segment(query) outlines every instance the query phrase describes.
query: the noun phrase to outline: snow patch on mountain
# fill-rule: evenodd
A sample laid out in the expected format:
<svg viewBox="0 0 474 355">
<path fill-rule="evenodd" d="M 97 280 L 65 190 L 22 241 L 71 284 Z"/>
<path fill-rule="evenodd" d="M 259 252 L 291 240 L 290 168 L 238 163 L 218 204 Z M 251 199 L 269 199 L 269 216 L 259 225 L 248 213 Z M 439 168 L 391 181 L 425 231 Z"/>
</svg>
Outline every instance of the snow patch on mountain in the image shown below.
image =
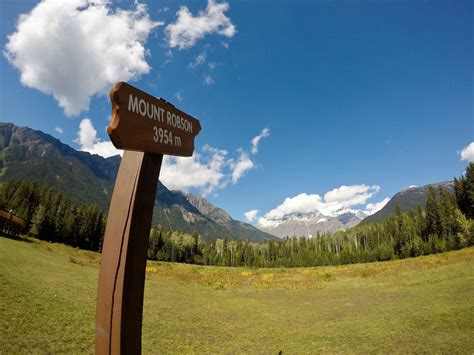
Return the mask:
<svg viewBox="0 0 474 355">
<path fill-rule="evenodd" d="M 281 204 L 258 219 L 259 228 L 279 237 L 294 236 L 313 236 L 317 234 L 342 230 L 355 226 L 368 216 L 380 210 L 389 201 L 389 197 L 377 203 L 367 203 L 381 188 L 376 185 L 352 185 L 348 186 L 343 185 L 328 192 L 322 197 L 320 195 L 303 193 L 286 199 Z"/>
</svg>

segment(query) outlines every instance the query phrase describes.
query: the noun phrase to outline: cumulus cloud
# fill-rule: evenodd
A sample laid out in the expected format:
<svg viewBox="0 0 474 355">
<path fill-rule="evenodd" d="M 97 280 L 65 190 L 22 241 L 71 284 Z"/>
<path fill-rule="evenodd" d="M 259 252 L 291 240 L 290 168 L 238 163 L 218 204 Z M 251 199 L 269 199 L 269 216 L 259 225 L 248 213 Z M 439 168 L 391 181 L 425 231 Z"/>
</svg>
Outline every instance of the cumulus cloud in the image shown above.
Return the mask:
<svg viewBox="0 0 474 355">
<path fill-rule="evenodd" d="M 474 142 L 471 142 L 471 143 L 462 149 L 460 153 L 461 159 L 461 160 L 465 160 L 469 162 L 473 162 L 474 164 Z"/>
<path fill-rule="evenodd" d="M 376 193 L 379 191 L 380 187 L 376 185 L 371 186 L 363 185 L 353 185 L 349 186 L 343 185 L 338 188 L 333 189 L 325 194 L 324 197 L 325 202 L 330 203 L 340 203 L 347 207 L 364 203 Z"/>
<path fill-rule="evenodd" d="M 231 162 L 232 174 L 231 179 L 233 184 L 236 184 L 241 177 L 248 171 L 254 168 L 254 163 L 249 157 L 247 152 L 243 151 L 241 151 L 238 160 L 235 162 Z"/>
<path fill-rule="evenodd" d="M 191 188 L 197 190 L 204 196 L 214 193 L 218 190 L 226 188 L 229 183 L 235 184 L 250 170 L 254 168 L 254 163 L 249 157 L 248 153 L 241 149 L 237 150 L 238 155 L 231 157 L 227 150 L 215 148 L 205 144 L 199 152 L 195 151 L 192 157 L 178 157 L 165 155 L 163 161 L 163 166 L 160 173 L 160 180 L 170 189 L 174 190 L 189 191 Z M 100 155 L 106 158 L 118 154 L 122 155 L 123 151 L 116 149 L 110 141 L 103 141 L 97 137 L 97 132 L 89 118 L 86 118 L 81 121 L 75 142 L 80 145 L 80 150 Z"/>
<path fill-rule="evenodd" d="M 244 213 L 244 215 L 245 219 L 249 222 L 253 222 L 256 218 L 259 211 L 259 210 L 254 209 Z"/>
<path fill-rule="evenodd" d="M 268 137 L 270 135 L 270 131 L 268 128 L 264 128 L 260 134 L 255 137 L 251 140 L 251 152 L 252 154 L 256 154 L 258 151 L 258 146 L 261 139 L 264 138 Z"/>
<path fill-rule="evenodd" d="M 223 149 L 218 149 L 205 145 L 200 152 L 195 152 L 192 157 L 178 157 L 165 155 L 163 161 L 163 166 L 160 173 L 160 179 L 168 189 L 186 191 L 193 189 L 197 189 L 204 197 L 220 189 L 224 189 L 231 181 L 235 184 L 244 174 L 249 169 L 245 154 L 241 152 L 239 157 L 236 162 L 234 158 L 228 158 L 228 152 Z M 86 118 L 81 121 L 75 142 L 79 144 L 80 150 L 100 155 L 106 158 L 118 154 L 123 154 L 123 151 L 116 149 L 110 141 L 103 141 L 97 137 L 97 132 L 89 118 Z"/>
<path fill-rule="evenodd" d="M 123 151 L 116 149 L 110 141 L 103 141 L 97 137 L 97 132 L 94 127 L 91 120 L 88 118 L 86 118 L 81 121 L 75 142 L 80 145 L 80 150 L 93 154 L 97 154 L 105 158 L 119 154 L 123 156 Z"/>
<path fill-rule="evenodd" d="M 62 128 L 58 126 L 56 126 L 54 130 L 59 133 L 61 134 L 65 133 L 64 132 L 63 128 Z"/>
<path fill-rule="evenodd" d="M 281 219 L 286 215 L 296 213 L 307 213 L 319 211 L 324 214 L 329 214 L 329 210 L 324 209 L 325 206 L 321 198 L 318 194 L 309 194 L 303 193 L 296 196 L 287 198 L 278 206 L 267 213 L 262 217 L 259 218 L 259 224 L 263 227 L 268 227 L 280 223 Z"/>
<path fill-rule="evenodd" d="M 235 184 L 243 176 L 249 171 L 255 168 L 255 163 L 251 160 L 247 151 L 240 149 L 239 151 L 240 155 L 237 161 L 231 161 L 230 165 L 232 169 L 232 183 Z M 270 136 L 270 131 L 268 128 L 264 128 L 260 134 L 254 137 L 251 141 L 251 145 L 250 152 L 254 155 L 258 153 L 258 146 L 261 139 Z"/>
<path fill-rule="evenodd" d="M 343 185 L 325 193 L 323 198 L 317 194 L 310 194 L 304 193 L 291 197 L 286 198 L 280 205 L 266 213 L 263 217 L 259 218 L 259 224 L 264 227 L 268 227 L 280 223 L 283 217 L 291 214 L 320 213 L 326 216 L 335 216 L 345 212 L 358 212 L 349 208 L 364 204 L 379 191 L 380 187 L 376 185 L 369 186 L 363 184 L 361 185 Z M 366 210 L 376 212 L 376 208 L 383 207 L 381 204 L 370 204 L 366 206 Z"/>
<path fill-rule="evenodd" d="M 203 149 L 202 154 L 195 152 L 192 157 L 182 157 L 164 156 L 163 167 L 160 174 L 160 179 L 169 189 L 187 191 L 191 188 L 195 188 L 201 191 L 204 196 L 215 191 L 215 190 L 224 188 L 227 184 L 227 178 L 225 169 L 228 164 L 226 157 L 228 153 L 227 151 L 210 147 L 206 145 Z"/>
<path fill-rule="evenodd" d="M 165 156 L 160 178 L 169 189 L 188 191 L 190 189 L 197 189 L 205 196 L 227 187 L 229 183 L 236 184 L 247 173 L 255 167 L 255 163 L 250 159 L 247 151 L 241 149 L 237 150 L 238 157 L 231 157 L 227 150 L 212 147 L 205 145 L 200 152 L 195 152 L 191 158 Z"/>
<path fill-rule="evenodd" d="M 389 197 L 385 197 L 383 200 L 377 203 L 371 203 L 367 204 L 365 208 L 365 212 L 367 215 L 371 215 L 377 212 L 383 208 L 390 200 L 390 198 Z"/>
<path fill-rule="evenodd" d="M 209 0 L 205 11 L 200 11 L 195 17 L 186 6 L 181 6 L 177 14 L 177 20 L 173 23 L 168 25 L 165 30 L 168 46 L 172 48 L 178 47 L 180 49 L 184 49 L 189 48 L 195 45 L 197 41 L 203 38 L 207 35 L 215 33 L 230 38 L 235 35 L 236 29 L 229 18 L 224 14 L 229 8 L 228 2 L 218 3 L 212 0 Z"/>
<path fill-rule="evenodd" d="M 145 5 L 137 3 L 129 10 L 112 10 L 109 1 L 75 0 L 43 0 L 28 13 L 21 15 L 17 23 L 16 32 L 9 35 L 4 54 L 10 63 L 21 72 L 21 84 L 53 96 L 67 116 L 77 115 L 88 109 L 91 96 L 106 94 L 112 84 L 118 81 L 128 81 L 137 79 L 151 70 L 145 59 L 146 51 L 144 44 L 151 30 L 163 23 L 151 21 Z"/>
</svg>

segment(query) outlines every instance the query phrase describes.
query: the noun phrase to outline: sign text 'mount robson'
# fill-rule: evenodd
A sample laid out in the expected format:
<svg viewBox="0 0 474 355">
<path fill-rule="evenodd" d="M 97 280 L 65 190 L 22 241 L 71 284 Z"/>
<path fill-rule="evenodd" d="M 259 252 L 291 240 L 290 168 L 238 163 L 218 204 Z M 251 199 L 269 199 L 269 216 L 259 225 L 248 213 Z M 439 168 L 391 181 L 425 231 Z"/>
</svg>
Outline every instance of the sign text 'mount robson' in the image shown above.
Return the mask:
<svg viewBox="0 0 474 355">
<path fill-rule="evenodd" d="M 112 103 L 112 119 L 107 131 L 114 146 L 119 149 L 180 156 L 192 156 L 194 148 L 194 139 L 201 129 L 199 121 L 195 118 L 181 111 L 166 101 L 154 97 L 124 82 L 119 82 L 113 86 L 110 92 L 110 96 Z"/>
</svg>

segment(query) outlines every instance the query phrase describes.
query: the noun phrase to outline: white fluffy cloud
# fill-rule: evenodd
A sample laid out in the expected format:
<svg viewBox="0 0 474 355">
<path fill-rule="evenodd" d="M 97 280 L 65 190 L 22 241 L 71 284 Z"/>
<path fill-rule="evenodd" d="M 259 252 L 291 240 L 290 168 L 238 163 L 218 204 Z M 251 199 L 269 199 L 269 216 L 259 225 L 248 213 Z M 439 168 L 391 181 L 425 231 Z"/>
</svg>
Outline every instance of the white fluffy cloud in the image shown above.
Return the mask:
<svg viewBox="0 0 474 355">
<path fill-rule="evenodd" d="M 259 211 L 259 210 L 254 209 L 244 213 L 244 215 L 245 219 L 249 222 L 253 222 L 256 218 Z"/>
<path fill-rule="evenodd" d="M 377 212 L 383 208 L 390 200 L 390 198 L 389 197 L 385 197 L 383 200 L 377 203 L 370 203 L 366 205 L 365 212 L 367 215 L 371 215 Z"/>
<path fill-rule="evenodd" d="M 163 166 L 160 173 L 160 179 L 169 189 L 187 191 L 190 189 L 196 189 L 204 196 L 214 193 L 218 190 L 223 189 L 230 183 L 236 184 L 248 171 L 254 168 L 254 162 L 250 160 L 247 152 L 243 150 L 237 150 L 238 156 L 234 158 L 229 156 L 228 151 L 215 148 L 205 145 L 200 152 L 195 151 L 192 157 L 178 157 L 165 155 L 163 162 Z M 122 155 L 123 151 L 116 149 L 110 141 L 103 141 L 97 137 L 97 132 L 89 118 L 86 118 L 81 121 L 75 142 L 80 145 L 80 150 L 100 155 L 106 158 L 118 154 Z"/>
<path fill-rule="evenodd" d="M 380 187 L 376 185 L 371 186 L 361 185 L 353 185 L 349 186 L 343 185 L 338 188 L 336 188 L 328 192 L 324 195 L 324 199 L 326 203 L 339 203 L 346 207 L 365 203 L 366 201 L 379 191 Z"/>
<path fill-rule="evenodd" d="M 249 154 L 246 150 L 238 149 L 239 155 L 238 160 L 230 159 L 229 161 L 229 165 L 231 169 L 231 180 L 234 185 L 249 171 L 255 168 L 255 163 L 250 159 Z M 252 154 L 258 154 L 258 145 L 261 139 L 269 136 L 270 132 L 268 128 L 264 128 L 260 134 L 254 137 L 251 141 L 251 148 L 250 150 Z"/>
<path fill-rule="evenodd" d="M 255 164 L 249 157 L 249 153 L 241 149 L 237 150 L 238 156 L 235 158 L 230 156 L 226 150 L 215 148 L 205 145 L 201 152 L 195 152 L 193 156 L 189 158 L 165 156 L 164 163 L 160 178 L 167 187 L 171 189 L 187 191 L 192 188 L 199 190 L 204 196 L 215 192 L 226 187 L 229 183 L 236 184 L 246 173 L 254 168 Z"/>
<path fill-rule="evenodd" d="M 286 215 L 296 213 L 307 213 L 319 211 L 325 215 L 330 213 L 330 210 L 326 208 L 321 198 L 318 194 L 309 194 L 303 193 L 296 196 L 286 198 L 280 205 L 266 213 L 263 217 L 259 218 L 259 224 L 264 227 L 271 226 L 278 222 Z"/>
<path fill-rule="evenodd" d="M 97 136 L 97 132 L 94 127 L 91 120 L 88 118 L 84 118 L 81 122 L 79 126 L 79 130 L 77 133 L 78 135 L 75 142 L 79 144 L 81 151 L 85 151 L 93 154 L 97 154 L 106 158 L 112 156 L 119 154 L 123 156 L 123 151 L 116 149 L 110 141 L 101 141 Z"/>
<path fill-rule="evenodd" d="M 248 153 L 244 151 L 240 151 L 240 155 L 237 161 L 235 162 L 231 162 L 232 173 L 231 178 L 233 184 L 236 184 L 241 177 L 248 171 L 254 168 L 254 162 L 249 158 Z"/>
<path fill-rule="evenodd" d="M 59 133 L 62 134 L 64 133 L 63 127 L 62 129 L 60 126 L 56 126 L 54 130 Z"/>
<path fill-rule="evenodd" d="M 251 142 L 252 147 L 251 148 L 251 152 L 252 154 L 256 154 L 258 151 L 258 146 L 261 139 L 264 138 L 268 137 L 270 135 L 270 131 L 268 128 L 264 128 L 261 133 L 252 139 Z"/>
<path fill-rule="evenodd" d="M 369 186 L 367 185 L 351 185 L 349 186 L 343 185 L 326 193 L 323 198 L 317 194 L 310 194 L 302 193 L 293 197 L 288 197 L 280 205 L 266 213 L 263 217 L 259 218 L 259 224 L 264 227 L 275 225 L 281 221 L 283 217 L 290 214 L 305 213 L 320 213 L 326 216 L 334 216 L 344 212 L 358 212 L 349 208 L 364 204 L 379 191 L 380 187 L 376 185 Z M 374 204 L 369 204 L 364 208 L 368 211 L 375 213 L 377 208 L 383 208 L 382 203 Z"/>
<path fill-rule="evenodd" d="M 8 36 L 8 42 L 5 47 L 4 54 L 12 65 L 20 71 L 22 84 L 53 96 L 68 116 L 77 115 L 88 108 L 92 96 L 106 93 L 114 82 L 134 80 L 150 71 L 150 67 L 145 59 L 146 51 L 144 44 L 151 30 L 162 23 L 152 21 L 149 17 L 145 5 L 136 3 L 131 10 L 112 10 L 108 0 L 43 0 L 28 13 L 21 15 L 17 23 L 16 32 Z"/>
<path fill-rule="evenodd" d="M 193 188 L 198 190 L 205 196 L 218 190 L 225 188 L 230 181 L 233 181 L 234 160 L 231 158 L 227 158 L 228 154 L 226 150 L 218 149 L 205 145 L 201 152 L 195 152 L 192 157 L 179 157 L 164 155 L 163 166 L 160 173 L 160 179 L 168 189 L 187 191 Z M 100 155 L 106 158 L 118 154 L 123 155 L 123 151 L 116 149 L 110 141 L 102 141 L 97 136 L 97 132 L 89 118 L 86 118 L 81 121 L 75 142 L 79 144 L 80 150 Z"/>
<path fill-rule="evenodd" d="M 199 40 L 209 34 L 215 33 L 229 38 L 235 36 L 236 29 L 229 18 L 224 14 L 229 8 L 229 4 L 225 2 L 221 3 L 217 3 L 213 0 L 209 0 L 205 11 L 200 11 L 195 17 L 186 6 L 182 6 L 177 13 L 177 20 L 173 23 L 168 25 L 165 30 L 169 47 L 183 49 L 191 47 Z"/>
<path fill-rule="evenodd" d="M 474 142 L 471 142 L 470 144 L 462 149 L 460 153 L 461 159 L 461 160 L 465 160 L 469 162 L 473 162 L 474 164 Z"/>
<path fill-rule="evenodd" d="M 194 153 L 192 157 L 181 157 L 165 156 L 160 175 L 160 179 L 169 189 L 186 191 L 192 188 L 199 189 L 204 196 L 226 186 L 228 181 L 225 170 L 228 163 L 226 159 L 227 151 L 214 148 L 208 146 L 204 146 L 202 154 Z"/>
</svg>

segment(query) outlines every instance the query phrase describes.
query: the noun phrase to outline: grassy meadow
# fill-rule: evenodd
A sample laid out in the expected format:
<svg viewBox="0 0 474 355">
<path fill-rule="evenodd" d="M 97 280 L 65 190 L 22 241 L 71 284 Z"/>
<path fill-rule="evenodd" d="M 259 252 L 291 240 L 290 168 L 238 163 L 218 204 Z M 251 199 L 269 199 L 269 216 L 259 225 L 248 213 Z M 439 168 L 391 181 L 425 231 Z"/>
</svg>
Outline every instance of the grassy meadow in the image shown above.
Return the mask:
<svg viewBox="0 0 474 355">
<path fill-rule="evenodd" d="M 271 269 L 228 268 L 152 262 L 148 264 L 145 292 L 143 335 L 143 353 L 149 353 L 293 353 L 321 353 L 330 352 L 359 353 L 375 352 L 406 353 L 474 353 L 474 247 L 454 252 L 389 262 L 313 268 Z M 95 322 L 95 304 L 100 258 L 99 254 L 34 240 L 20 241 L 0 238 L 0 353 L 90 353 L 94 351 Z"/>
</svg>

